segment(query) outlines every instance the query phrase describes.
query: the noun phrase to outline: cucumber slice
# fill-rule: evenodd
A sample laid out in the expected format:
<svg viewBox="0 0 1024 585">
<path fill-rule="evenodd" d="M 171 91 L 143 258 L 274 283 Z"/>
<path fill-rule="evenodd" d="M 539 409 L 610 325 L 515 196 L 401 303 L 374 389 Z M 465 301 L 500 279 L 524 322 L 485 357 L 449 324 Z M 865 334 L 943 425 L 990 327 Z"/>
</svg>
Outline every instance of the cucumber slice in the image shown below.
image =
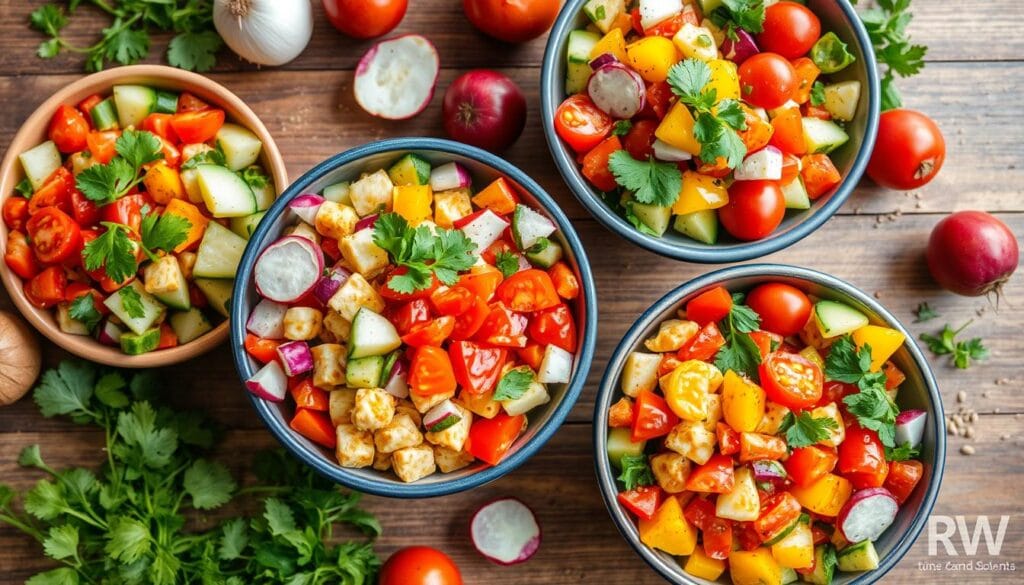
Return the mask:
<svg viewBox="0 0 1024 585">
<path fill-rule="evenodd" d="M 406 154 L 389 168 L 388 175 L 395 186 L 411 185 L 425 185 L 429 183 L 431 165 L 425 160 L 413 154 Z"/>
<path fill-rule="evenodd" d="M 246 240 L 216 222 L 210 221 L 198 249 L 193 273 L 196 278 L 233 278 L 246 246 Z"/>
<path fill-rule="evenodd" d="M 815 549 L 815 561 L 814 566 L 811 572 L 804 575 L 804 581 L 817 585 L 831 585 L 837 564 L 837 558 L 835 547 L 829 543 L 819 544 Z"/>
<path fill-rule="evenodd" d="M 179 98 L 178 94 L 162 90 L 156 90 L 156 100 L 155 111 L 158 113 L 173 114 L 177 112 L 178 98 Z"/>
<path fill-rule="evenodd" d="M 830 153 L 849 141 L 849 136 L 840 126 L 829 120 L 823 120 L 816 118 L 804 117 L 802 121 L 804 140 L 808 153 Z"/>
<path fill-rule="evenodd" d="M 723 5 L 723 0 L 698 0 L 702 13 L 706 16 L 711 14 L 715 10 Z"/>
<path fill-rule="evenodd" d="M 351 206 L 350 188 L 351 182 L 345 181 L 326 186 L 323 190 L 322 195 L 326 200 L 346 205 Z"/>
<path fill-rule="evenodd" d="M 525 252 L 525 256 L 530 263 L 540 268 L 549 268 L 563 258 L 563 250 L 560 244 L 547 238 L 542 238 Z"/>
<path fill-rule="evenodd" d="M 579 93 L 584 90 L 592 73 L 589 63 L 591 53 L 594 47 L 600 40 L 600 35 L 591 31 L 581 30 L 574 30 L 569 33 L 567 44 L 567 62 L 565 90 L 568 95 Z"/>
<path fill-rule="evenodd" d="M 178 338 L 180 344 L 185 344 L 201 336 L 210 331 L 213 327 L 203 313 L 197 308 L 193 307 L 187 311 L 173 313 L 169 318 L 169 323 Z"/>
<path fill-rule="evenodd" d="M 630 455 L 635 456 L 642 455 L 647 441 L 633 442 L 630 437 L 630 430 L 625 428 L 612 428 L 609 432 L 607 440 L 607 452 L 610 462 L 617 468 L 621 469 L 621 461 L 623 456 Z"/>
<path fill-rule="evenodd" d="M 584 4 L 582 10 L 602 33 L 607 33 L 611 26 L 618 17 L 621 12 L 625 10 L 625 4 L 624 0 L 590 0 Z"/>
<path fill-rule="evenodd" d="M 864 314 L 848 305 L 835 301 L 823 300 L 817 302 L 814 307 L 815 318 L 819 329 L 823 337 L 830 338 L 850 333 L 868 324 L 870 320 Z"/>
<path fill-rule="evenodd" d="M 385 387 L 395 366 L 402 354 L 402 350 L 396 350 L 387 355 L 382 368 L 381 377 L 379 383 L 379 387 Z"/>
<path fill-rule="evenodd" d="M 382 356 L 396 349 L 401 346 L 401 339 L 393 324 L 386 318 L 365 307 L 361 307 L 354 317 L 352 323 L 349 341 L 349 358 L 356 359 L 368 356 Z"/>
<path fill-rule="evenodd" d="M 786 526 L 774 536 L 763 542 L 767 546 L 771 546 L 780 542 L 789 536 L 803 520 L 803 514 L 794 519 L 790 524 Z"/>
<path fill-rule="evenodd" d="M 375 355 L 358 358 L 350 358 L 346 365 L 346 385 L 355 388 L 377 388 L 383 372 L 385 359 L 380 355 Z"/>
<path fill-rule="evenodd" d="M 145 268 L 143 280 L 151 290 L 159 290 L 170 289 L 171 292 L 157 293 L 152 293 L 154 297 L 172 309 L 185 310 L 189 309 L 191 305 L 188 284 L 177 260 L 172 256 L 166 256 L 150 263 Z"/>
<path fill-rule="evenodd" d="M 215 218 L 247 216 L 258 211 L 255 195 L 250 187 L 239 175 L 225 167 L 207 164 L 200 164 L 195 169 L 203 202 Z"/>
<path fill-rule="evenodd" d="M 523 204 L 517 204 L 512 220 L 511 229 L 512 235 L 519 250 L 527 250 L 532 247 L 542 238 L 546 238 L 556 231 L 556 227 L 551 220 Z"/>
<path fill-rule="evenodd" d="M 266 184 L 259 187 L 251 188 L 255 197 L 256 207 L 257 211 L 265 211 L 273 204 L 277 197 L 276 189 L 272 179 L 268 178 Z"/>
<path fill-rule="evenodd" d="M 655 236 L 660 237 L 667 231 L 671 220 L 671 207 L 665 207 L 648 204 L 639 203 L 634 200 L 630 203 L 633 215 L 645 226 L 651 230 Z"/>
<path fill-rule="evenodd" d="M 24 171 L 34 190 L 40 189 L 50 177 L 62 164 L 61 156 L 54 142 L 48 140 L 20 154 L 19 159 Z"/>
<path fill-rule="evenodd" d="M 230 305 L 233 292 L 234 280 L 218 279 L 197 278 L 193 281 L 204 295 L 212 308 L 225 317 L 229 316 Z"/>
<path fill-rule="evenodd" d="M 810 208 L 810 200 L 801 177 L 799 175 L 789 183 L 781 187 L 785 202 L 785 207 L 789 209 L 794 209 L 805 210 Z"/>
<path fill-rule="evenodd" d="M 161 337 L 159 328 L 151 328 L 140 334 L 136 334 L 128 332 L 121 334 L 120 343 L 122 352 L 129 355 L 138 355 L 152 351 L 157 349 Z"/>
<path fill-rule="evenodd" d="M 115 85 L 112 90 L 119 123 L 122 128 L 126 128 L 130 126 L 139 126 L 148 115 L 156 110 L 158 98 L 157 92 L 150 87 L 138 85 Z"/>
<path fill-rule="evenodd" d="M 871 541 L 866 540 L 852 545 L 845 548 L 838 553 L 837 562 L 839 570 L 843 571 L 854 572 L 873 570 L 879 567 L 879 557 Z"/>
<path fill-rule="evenodd" d="M 243 238 L 248 240 L 257 228 L 259 223 L 266 214 L 266 211 L 261 211 L 248 216 L 232 218 L 230 221 L 230 227 L 231 231 Z"/>
<path fill-rule="evenodd" d="M 215 139 L 217 144 L 224 154 L 226 167 L 234 171 L 240 171 L 256 162 L 262 149 L 262 143 L 256 135 L 248 129 L 234 123 L 225 123 L 217 133 Z"/>
<path fill-rule="evenodd" d="M 117 292 L 112 294 L 104 301 L 104 305 L 108 307 L 129 329 L 137 335 L 141 335 L 153 326 L 158 319 L 167 309 L 151 295 L 146 292 L 142 284 L 136 280 L 127 285 Z M 127 290 L 133 290 L 137 295 L 142 308 L 142 314 L 133 316 L 125 307 L 125 299 L 135 297 Z"/>
<path fill-rule="evenodd" d="M 102 101 L 92 108 L 89 113 L 91 119 L 96 130 L 103 131 L 118 128 L 118 117 L 113 96 Z"/>
<path fill-rule="evenodd" d="M 799 577 L 798 573 L 794 569 L 787 567 L 781 567 L 782 573 L 781 581 L 781 585 L 788 585 L 792 583 L 799 581 Z"/>
<path fill-rule="evenodd" d="M 676 216 L 673 225 L 674 230 L 695 240 L 710 245 L 716 244 L 719 228 L 717 213 L 714 209 L 707 209 Z"/>
</svg>

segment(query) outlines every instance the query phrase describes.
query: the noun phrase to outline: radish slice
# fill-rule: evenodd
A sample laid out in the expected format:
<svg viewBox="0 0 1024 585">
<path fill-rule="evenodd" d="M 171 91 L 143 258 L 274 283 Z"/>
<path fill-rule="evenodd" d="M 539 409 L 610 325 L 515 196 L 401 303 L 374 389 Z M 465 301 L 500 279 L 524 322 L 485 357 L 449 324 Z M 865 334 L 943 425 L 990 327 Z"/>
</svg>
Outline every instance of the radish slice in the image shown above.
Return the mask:
<svg viewBox="0 0 1024 585">
<path fill-rule="evenodd" d="M 431 172 L 429 180 L 430 187 L 436 192 L 456 189 L 467 188 L 471 187 L 471 178 L 467 170 L 462 166 L 455 162 L 451 162 L 434 168 Z"/>
<path fill-rule="evenodd" d="M 108 319 L 103 322 L 103 327 L 98 330 L 98 341 L 105 345 L 120 346 L 120 341 L 123 331 Z"/>
<path fill-rule="evenodd" d="M 611 53 L 603 53 L 595 58 L 591 60 L 589 64 L 592 69 L 596 70 L 605 65 L 619 62 L 615 55 Z"/>
<path fill-rule="evenodd" d="M 284 337 L 284 316 L 287 310 L 287 306 L 270 300 L 264 299 L 253 308 L 246 325 L 248 331 L 262 338 L 279 339 Z"/>
<path fill-rule="evenodd" d="M 840 511 L 837 517 L 839 527 L 846 540 L 852 543 L 860 542 L 865 540 L 874 541 L 893 523 L 898 511 L 898 503 L 894 496 L 885 487 L 876 487 L 857 491 L 847 502 Z"/>
<path fill-rule="evenodd" d="M 524 562 L 534 555 L 539 548 L 541 541 L 541 530 L 532 511 L 517 498 L 503 498 L 485 505 L 476 512 L 471 522 L 471 538 L 475 547 L 479 553 L 491 561 L 501 565 L 511 565 Z"/>
<path fill-rule="evenodd" d="M 358 232 L 364 229 L 371 228 L 375 227 L 375 223 L 379 216 L 379 214 L 373 214 L 359 220 L 356 224 L 354 228 L 354 232 Z"/>
<path fill-rule="evenodd" d="M 898 445 L 909 443 L 911 447 L 917 447 L 922 443 L 927 416 L 925 411 L 917 409 L 909 409 L 901 412 L 895 419 L 895 438 Z"/>
<path fill-rule="evenodd" d="M 613 117 L 623 119 L 628 119 L 634 116 L 645 106 L 646 90 L 643 79 L 634 71 L 625 65 L 616 62 L 603 65 L 592 74 L 588 83 L 588 93 L 596 106 Z"/>
<path fill-rule="evenodd" d="M 507 221 L 490 210 L 486 209 L 478 214 L 469 222 L 461 226 L 464 235 L 476 244 L 476 253 L 481 253 L 498 240 L 509 226 Z"/>
<path fill-rule="evenodd" d="M 254 278 L 257 289 L 261 296 L 274 301 L 285 303 L 294 302 L 309 292 L 319 280 L 323 269 L 324 262 L 321 250 L 307 238 L 296 236 L 286 236 L 267 247 L 261 254 L 254 267 Z"/>
<path fill-rule="evenodd" d="M 546 384 L 567 383 L 571 377 L 573 355 L 565 350 L 550 343 L 545 349 L 538 373 L 537 380 L 542 383 Z"/>
<path fill-rule="evenodd" d="M 397 120 L 410 118 L 425 109 L 430 102 L 433 95 L 440 67 L 438 53 L 430 41 L 419 35 L 406 35 L 378 43 L 363 56 L 356 69 L 354 84 L 355 99 L 363 109 L 372 115 L 387 119 Z"/>
<path fill-rule="evenodd" d="M 283 365 L 284 371 L 288 376 L 296 376 L 312 370 L 314 366 L 314 360 L 307 341 L 297 340 L 278 345 L 277 352 Z"/>
<path fill-rule="evenodd" d="M 677 148 L 666 143 L 657 138 L 652 145 L 653 153 L 656 159 L 671 162 L 678 162 L 691 160 L 693 155 L 687 151 Z"/>
<path fill-rule="evenodd" d="M 314 194 L 301 194 L 293 199 L 288 205 L 289 209 L 292 211 L 304 222 L 311 225 L 315 224 L 315 218 L 320 207 L 325 200 L 322 196 Z"/>
<path fill-rule="evenodd" d="M 317 282 L 313 290 L 313 294 L 322 304 L 326 305 L 329 300 L 347 281 L 351 275 L 351 272 L 338 266 L 336 266 L 328 270 L 327 274 Z"/>
<path fill-rule="evenodd" d="M 287 377 L 279 364 L 275 361 L 271 361 L 245 382 L 245 386 L 250 392 L 259 397 L 272 402 L 283 402 L 287 393 Z"/>
<path fill-rule="evenodd" d="M 462 412 L 449 400 L 445 400 L 431 409 L 423 416 L 423 426 L 430 432 L 440 432 L 450 427 L 459 422 L 462 418 Z"/>
<path fill-rule="evenodd" d="M 737 40 L 732 40 L 728 34 L 721 46 L 721 52 L 725 58 L 734 62 L 737 66 L 742 64 L 748 58 L 760 52 L 753 37 L 746 31 L 735 26 L 733 29 Z"/>
<path fill-rule="evenodd" d="M 781 150 L 773 146 L 768 146 L 747 156 L 734 172 L 734 179 L 738 181 L 751 180 L 780 180 L 782 175 L 783 157 Z"/>
</svg>

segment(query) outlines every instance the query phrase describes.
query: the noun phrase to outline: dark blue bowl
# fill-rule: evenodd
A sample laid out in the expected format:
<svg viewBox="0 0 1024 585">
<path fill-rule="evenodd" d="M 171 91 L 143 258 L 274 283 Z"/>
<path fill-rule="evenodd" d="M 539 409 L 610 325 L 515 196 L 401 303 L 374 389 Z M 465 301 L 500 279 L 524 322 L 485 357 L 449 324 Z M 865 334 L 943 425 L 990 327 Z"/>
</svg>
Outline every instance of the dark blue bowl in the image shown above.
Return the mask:
<svg viewBox="0 0 1024 585">
<path fill-rule="evenodd" d="M 455 161 L 467 167 L 479 187 L 502 175 L 518 186 L 524 202 L 542 211 L 557 224 L 560 241 L 565 251 L 565 260 L 575 272 L 581 284 L 582 295 L 576 302 L 579 342 L 570 383 L 550 388 L 552 400 L 529 414 L 529 428 L 497 466 L 477 464 L 449 474 L 437 473 L 413 483 L 403 483 L 391 473 L 370 469 L 346 469 L 338 465 L 333 454 L 292 431 L 288 424 L 289 406 L 269 402 L 249 395 L 256 412 L 274 435 L 293 455 L 327 478 L 359 491 L 388 497 L 415 498 L 439 496 L 471 489 L 494 480 L 517 468 L 538 451 L 561 425 L 578 399 L 592 362 L 597 330 L 596 290 L 585 250 L 570 222 L 553 199 L 534 181 L 513 165 L 481 149 L 446 140 L 427 138 L 405 138 L 375 142 L 338 154 L 318 165 L 294 182 L 271 207 L 250 240 L 237 272 L 231 307 L 231 345 L 236 367 L 242 379 L 248 379 L 259 367 L 244 350 L 245 324 L 250 310 L 258 300 L 253 281 L 253 264 L 262 250 L 277 239 L 293 218 L 286 212 L 288 203 L 300 193 L 318 192 L 327 185 L 358 177 L 361 172 L 384 168 L 406 153 L 414 153 L 434 163 Z"/>
<path fill-rule="evenodd" d="M 807 5 L 821 19 L 822 31 L 834 31 L 849 47 L 857 59 L 855 63 L 831 77 L 836 80 L 860 80 L 862 88 L 857 118 L 846 127 L 851 139 L 831 155 L 844 180 L 837 187 L 814 202 L 809 210 L 791 210 L 773 234 L 762 240 L 747 242 L 731 239 L 725 232 L 714 246 L 700 243 L 670 229 L 660 238 L 641 233 L 631 224 L 608 207 L 601 195 L 581 174 L 575 153 L 558 137 L 553 124 L 555 111 L 565 97 L 566 47 L 570 31 L 584 27 L 590 21 L 580 10 L 587 0 L 567 0 L 550 34 L 544 57 L 541 79 L 542 122 L 549 148 L 561 174 L 576 197 L 593 216 L 607 228 L 640 247 L 672 259 L 701 263 L 732 263 L 760 257 L 788 247 L 815 231 L 837 211 L 851 194 L 866 169 L 876 138 L 880 105 L 880 88 L 872 45 L 860 20 L 848 0 L 808 0 Z"/>
<path fill-rule="evenodd" d="M 675 317 L 677 310 L 693 297 L 716 286 L 724 286 L 732 292 L 745 291 L 764 282 L 781 282 L 789 284 L 817 297 L 846 303 L 867 315 L 871 323 L 897 329 L 905 335 L 907 341 L 891 358 L 906 375 L 906 381 L 901 385 L 897 400 L 901 408 L 923 409 L 928 415 L 920 458 L 924 465 L 924 476 L 911 497 L 903 504 L 893 525 L 874 543 L 881 561 L 878 569 L 863 573 L 836 573 L 835 585 L 866 585 L 877 582 L 907 553 L 926 524 L 937 498 L 945 464 L 946 432 L 942 401 L 928 362 L 911 335 L 896 318 L 871 296 L 840 279 L 813 270 L 780 264 L 751 264 L 718 270 L 690 281 L 668 293 L 646 310 L 626 333 L 610 358 L 598 391 L 594 415 L 595 461 L 599 484 L 607 509 L 620 532 L 641 557 L 659 574 L 672 583 L 684 585 L 709 585 L 715 583 L 687 574 L 675 557 L 648 547 L 641 542 L 635 520 L 618 502 L 616 476 L 607 455 L 608 409 L 621 396 L 620 375 L 627 356 L 641 346 L 643 340 L 654 334 L 662 321 Z"/>
</svg>

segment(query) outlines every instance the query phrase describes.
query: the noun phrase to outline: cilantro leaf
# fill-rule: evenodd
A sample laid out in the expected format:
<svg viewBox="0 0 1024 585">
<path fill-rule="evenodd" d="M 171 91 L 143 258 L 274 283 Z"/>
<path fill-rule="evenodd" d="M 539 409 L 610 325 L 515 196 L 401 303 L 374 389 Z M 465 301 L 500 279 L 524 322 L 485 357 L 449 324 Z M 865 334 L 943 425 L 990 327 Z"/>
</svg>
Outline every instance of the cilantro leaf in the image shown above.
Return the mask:
<svg viewBox="0 0 1024 585">
<path fill-rule="evenodd" d="M 633 124 L 630 120 L 619 120 L 615 122 L 612 130 L 612 134 L 616 136 L 624 136 L 629 133 L 632 128 Z"/>
<path fill-rule="evenodd" d="M 623 483 L 626 490 L 633 490 L 640 486 L 654 485 L 655 481 L 652 471 L 648 463 L 648 457 L 644 454 L 638 455 L 623 455 L 621 459 L 621 472 L 617 479 Z"/>
<path fill-rule="evenodd" d="M 620 186 L 633 192 L 633 197 L 642 204 L 650 204 L 663 207 L 672 205 L 678 199 L 682 184 L 682 174 L 674 163 L 657 162 L 652 156 L 645 161 L 637 161 L 624 149 L 612 154 L 609 158 L 609 168 Z"/>
<path fill-rule="evenodd" d="M 433 241 L 433 254 L 434 262 L 429 266 L 441 282 L 447 285 L 454 285 L 458 280 L 458 273 L 467 270 L 476 262 L 472 252 L 477 245 L 460 230 L 450 229 L 438 229 Z M 429 233 L 429 228 L 421 226 L 423 233 Z"/>
<path fill-rule="evenodd" d="M 34 190 L 28 178 L 26 177 L 21 180 L 15 187 L 15 191 L 22 196 L 26 198 L 31 198 L 34 192 Z"/>
<path fill-rule="evenodd" d="M 746 119 L 746 115 L 739 102 L 733 99 L 725 99 L 718 103 L 716 109 L 716 117 L 727 126 L 735 130 L 744 130 L 747 128 Z"/>
<path fill-rule="evenodd" d="M 128 517 L 118 517 L 111 526 L 107 543 L 104 549 L 108 555 L 127 564 L 133 563 L 141 559 L 150 552 L 153 539 L 148 526 L 139 520 Z"/>
<path fill-rule="evenodd" d="M 886 459 L 889 461 L 904 461 L 916 458 L 920 453 L 919 449 L 912 447 L 909 442 L 906 442 L 901 445 L 892 448 L 886 447 L 885 452 Z"/>
<path fill-rule="evenodd" d="M 192 226 L 191 222 L 184 217 L 172 214 L 161 214 L 151 213 L 143 218 L 140 228 L 143 247 L 150 251 L 159 249 L 169 252 L 186 240 L 188 233 Z"/>
<path fill-rule="evenodd" d="M 29 17 L 30 26 L 38 31 L 53 37 L 58 37 L 60 32 L 68 23 L 68 18 L 62 7 L 56 4 L 44 4 L 32 12 Z"/>
<path fill-rule="evenodd" d="M 178 444 L 177 435 L 172 429 L 158 426 L 156 413 L 148 402 L 136 402 L 130 412 L 122 412 L 118 415 L 116 431 L 124 441 L 115 445 L 115 454 L 125 460 L 134 473 L 140 473 L 144 468 L 159 469 L 168 465 Z"/>
<path fill-rule="evenodd" d="M 18 464 L 23 467 L 31 467 L 45 469 L 46 466 L 42 458 L 40 448 L 38 444 L 33 444 L 24 448 L 19 455 L 18 460 Z"/>
<path fill-rule="evenodd" d="M 950 355 L 950 362 L 960 369 L 967 369 L 970 365 L 972 360 L 986 360 L 989 356 L 989 350 L 984 346 L 981 338 L 974 338 L 964 341 L 957 340 L 956 336 L 973 322 L 969 321 L 955 331 L 948 323 L 937 335 L 922 333 L 919 338 L 926 343 L 934 355 Z"/>
<path fill-rule="evenodd" d="M 96 374 L 94 367 L 85 361 L 62 361 L 57 369 L 47 370 L 42 376 L 40 385 L 34 390 L 34 399 L 45 418 L 57 415 L 82 415 L 90 413 L 89 405 L 93 392 L 93 387 Z"/>
<path fill-rule="evenodd" d="M 145 164 L 163 159 L 161 142 L 155 135 L 147 131 L 125 130 L 117 139 L 115 143 L 116 152 L 131 166 L 137 169 Z"/>
<path fill-rule="evenodd" d="M 858 350 L 850 335 L 844 335 L 833 343 L 825 360 L 825 374 L 828 379 L 851 384 L 857 384 L 869 372 L 871 360 L 870 346 L 866 345 Z"/>
<path fill-rule="evenodd" d="M 107 37 L 91 52 L 91 62 L 86 64 L 98 70 L 103 69 L 103 59 L 117 62 L 122 65 L 134 64 L 149 53 L 150 39 L 148 34 L 145 30 L 129 28 L 121 17 L 117 17 L 110 27 L 103 29 L 103 33 Z"/>
<path fill-rule="evenodd" d="M 722 3 L 727 10 L 732 21 L 737 27 L 752 33 L 759 33 L 763 32 L 763 25 L 765 18 L 765 2 L 762 0 L 723 0 Z"/>
<path fill-rule="evenodd" d="M 121 374 L 114 372 L 103 375 L 96 383 L 95 390 L 95 395 L 100 402 L 105 405 L 114 408 L 123 408 L 130 403 L 127 395 L 123 390 L 128 385 Z"/>
<path fill-rule="evenodd" d="M 195 509 L 206 510 L 217 508 L 228 502 L 237 486 L 226 467 L 221 464 L 208 461 L 204 459 L 197 459 L 185 472 L 183 482 L 184 491 L 192 498 L 192 504 Z"/>
<path fill-rule="evenodd" d="M 290 532 L 295 531 L 296 527 L 294 514 L 288 505 L 279 499 L 275 498 L 268 498 L 265 503 L 264 517 L 268 524 L 271 534 L 278 536 Z"/>
<path fill-rule="evenodd" d="M 860 12 L 860 17 L 871 40 L 876 58 L 880 65 L 885 66 L 881 82 L 883 111 L 902 106 L 902 99 L 894 84 L 894 76 L 908 77 L 919 73 L 924 66 L 924 58 L 928 50 L 925 46 L 912 44 L 906 29 L 912 18 L 909 0 L 890 0 L 878 2 L 878 7 Z"/>
<path fill-rule="evenodd" d="M 43 542 L 44 553 L 52 559 L 59 560 L 78 557 L 79 532 L 77 527 L 69 524 L 51 527 L 46 538 Z"/>
<path fill-rule="evenodd" d="M 825 87 L 823 83 L 819 81 L 815 81 L 812 86 L 810 94 L 810 103 L 815 106 L 819 106 L 825 103 L 824 87 Z"/>
<path fill-rule="evenodd" d="M 175 36 L 169 44 L 167 54 L 168 62 L 173 66 L 192 71 L 204 72 L 209 70 L 216 64 L 216 53 L 223 45 L 222 39 L 215 31 L 207 30 L 199 32 L 184 32 Z"/>
<path fill-rule="evenodd" d="M 886 393 L 883 385 L 876 383 L 868 386 L 862 385 L 859 392 L 844 397 L 843 401 L 851 415 L 855 416 L 859 424 L 863 427 L 877 432 L 882 443 L 888 447 L 895 447 L 895 418 L 900 411 Z"/>
<path fill-rule="evenodd" d="M 694 136 L 701 144 L 700 160 L 708 164 L 717 164 L 718 158 L 724 158 L 729 168 L 735 168 L 741 163 L 746 153 L 746 147 L 739 135 L 722 121 L 711 114 L 705 112 L 698 115 L 694 128 Z"/>
<path fill-rule="evenodd" d="M 838 430 L 838 425 L 834 419 L 830 417 L 813 418 L 808 411 L 803 411 L 793 417 L 793 423 L 786 431 L 786 437 L 787 445 L 791 448 L 805 447 L 816 444 L 829 438 L 829 431 Z"/>
<path fill-rule="evenodd" d="M 711 71 L 709 66 L 704 62 L 694 58 L 689 58 L 678 63 L 671 67 L 666 80 L 674 94 L 685 104 L 699 111 L 708 111 L 715 103 L 717 93 L 713 90 L 705 91 L 705 87 L 711 82 Z"/>
<path fill-rule="evenodd" d="M 928 302 L 920 302 L 914 311 L 915 317 L 915 323 L 925 322 L 940 316 L 938 312 L 929 306 Z"/>
<path fill-rule="evenodd" d="M 519 271 L 519 260 L 517 255 L 509 251 L 501 251 L 496 254 L 495 259 L 495 265 L 501 272 L 504 278 L 507 278 Z"/>
<path fill-rule="evenodd" d="M 715 356 L 714 364 L 720 371 L 725 372 L 731 370 L 752 379 L 756 379 L 761 361 L 760 351 L 756 344 L 747 333 L 739 332 L 732 332 L 726 336 L 727 343 L 719 349 Z"/>
<path fill-rule="evenodd" d="M 499 401 L 504 400 L 515 400 L 519 398 L 529 389 L 535 378 L 534 374 L 529 368 L 525 367 L 514 368 L 508 371 L 500 380 L 494 393 L 493 400 Z"/>
<path fill-rule="evenodd" d="M 135 255 L 135 248 L 133 243 L 124 231 L 124 227 L 118 224 L 104 223 L 108 230 L 85 245 L 83 249 L 83 260 L 86 270 L 93 271 L 104 266 L 108 277 L 116 283 L 120 283 L 135 274 L 138 269 L 138 265 Z"/>
<path fill-rule="evenodd" d="M 220 166 L 226 166 L 226 158 L 219 145 L 215 148 L 201 152 L 191 157 L 180 166 L 181 170 L 187 170 L 192 169 L 202 164 L 210 164 Z M 243 172 L 243 180 L 245 179 Z"/>
<path fill-rule="evenodd" d="M 122 306 L 130 318 L 137 319 L 145 317 L 145 310 L 140 293 L 133 286 L 127 286 L 118 291 Z"/>
<path fill-rule="evenodd" d="M 225 523 L 223 527 L 223 534 L 221 538 L 218 550 L 218 555 L 220 559 L 229 561 L 239 558 L 244 552 L 249 542 L 248 529 L 247 524 L 242 518 L 236 518 Z"/>
<path fill-rule="evenodd" d="M 36 574 L 26 581 L 24 585 L 78 585 L 79 581 L 78 574 L 75 569 L 68 567 L 63 567 Z"/>
<path fill-rule="evenodd" d="M 240 173 L 242 178 L 252 189 L 260 189 L 267 186 L 270 180 L 261 167 L 253 165 L 246 168 Z"/>
<path fill-rule="evenodd" d="M 760 326 L 761 318 L 759 314 L 747 305 L 743 304 L 744 297 L 741 293 L 737 293 L 732 296 L 733 303 L 728 317 L 731 321 L 732 326 L 739 331 L 749 333 L 757 330 Z"/>
<path fill-rule="evenodd" d="M 122 158 L 114 158 L 109 163 L 94 165 L 82 171 L 76 178 L 76 186 L 87 198 L 102 205 L 114 201 L 128 191 L 135 184 L 136 172 L 127 161 Z"/>
<path fill-rule="evenodd" d="M 98 325 L 102 318 L 102 316 L 96 308 L 94 296 L 90 293 L 85 293 L 75 298 L 69 305 L 68 316 L 73 319 L 83 323 L 90 332 Z"/>
<path fill-rule="evenodd" d="M 389 252 L 393 261 L 405 270 L 390 277 L 386 286 L 397 292 L 406 294 L 430 287 L 432 274 L 445 284 L 452 285 L 457 281 L 458 273 L 469 269 L 476 262 L 472 253 L 477 245 L 460 230 L 448 229 L 437 229 L 434 233 L 426 226 L 410 227 L 405 219 L 394 213 L 384 213 L 379 216 L 374 225 L 374 243 Z"/>
</svg>

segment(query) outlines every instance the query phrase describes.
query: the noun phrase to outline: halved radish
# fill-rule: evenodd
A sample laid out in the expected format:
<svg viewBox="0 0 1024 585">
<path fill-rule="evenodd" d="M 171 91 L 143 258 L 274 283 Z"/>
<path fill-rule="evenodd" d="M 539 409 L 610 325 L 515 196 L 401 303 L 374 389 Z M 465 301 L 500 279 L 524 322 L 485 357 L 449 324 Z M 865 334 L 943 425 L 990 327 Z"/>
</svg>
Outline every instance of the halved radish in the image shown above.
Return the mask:
<svg viewBox="0 0 1024 585">
<path fill-rule="evenodd" d="M 461 165 L 455 162 L 451 162 L 446 164 L 435 167 L 430 173 L 429 184 L 433 191 L 444 191 L 463 188 L 469 188 L 471 185 L 471 178 L 467 170 Z"/>
<path fill-rule="evenodd" d="M 908 443 L 912 447 L 916 447 L 921 444 L 923 437 L 927 416 L 925 411 L 917 409 L 909 409 L 901 412 L 895 419 L 895 436 L 897 445 L 903 445 Z"/>
<path fill-rule="evenodd" d="M 875 487 L 857 491 L 842 508 L 837 516 L 838 526 L 846 540 L 852 543 L 860 542 L 865 540 L 874 541 L 893 523 L 898 511 L 898 502 L 889 490 L 883 487 Z"/>
<path fill-rule="evenodd" d="M 644 81 L 637 72 L 618 62 L 611 62 L 603 65 L 594 72 L 590 78 L 587 88 L 590 97 L 598 108 L 615 118 L 622 119 L 630 119 L 644 107 L 646 96 L 646 89 Z"/>
<path fill-rule="evenodd" d="M 262 338 L 277 339 L 284 337 L 284 316 L 287 310 L 287 306 L 270 300 L 264 299 L 254 307 L 247 321 L 247 330 L 252 333 Z"/>
<path fill-rule="evenodd" d="M 104 322 L 102 327 L 98 331 L 97 335 L 99 342 L 105 345 L 118 346 L 120 345 L 120 341 L 123 331 L 116 325 L 107 318 Z"/>
<path fill-rule="evenodd" d="M 301 194 L 294 198 L 288 205 L 289 209 L 295 213 L 303 222 L 312 225 L 314 224 L 316 215 L 320 207 L 325 200 L 322 196 L 314 194 Z"/>
<path fill-rule="evenodd" d="M 476 244 L 476 253 L 481 253 L 498 240 L 510 225 L 506 220 L 489 209 L 485 209 L 466 217 L 465 223 L 456 222 L 455 226 L 463 231 L 464 235 Z"/>
<path fill-rule="evenodd" d="M 372 115 L 388 119 L 407 119 L 421 112 L 431 102 L 440 67 L 438 54 L 432 43 L 424 37 L 410 34 L 381 42 L 370 49 L 362 58 L 356 68 L 354 84 L 354 92 L 356 100 L 362 108 Z"/>
<path fill-rule="evenodd" d="M 423 417 L 423 426 L 430 432 L 440 432 L 454 425 L 462 419 L 462 411 L 450 400 L 446 400 L 431 408 Z"/>
<path fill-rule="evenodd" d="M 322 251 L 309 239 L 297 236 L 286 236 L 267 247 L 261 254 L 254 267 L 254 278 L 257 289 L 260 295 L 273 301 L 285 303 L 294 302 L 310 291 L 320 279 L 324 263 Z"/>
<path fill-rule="evenodd" d="M 403 399 L 409 397 L 409 390 L 407 380 L 409 366 L 405 359 L 399 358 L 395 363 L 390 373 L 387 383 L 384 387 L 385 391 L 399 399 Z"/>
<path fill-rule="evenodd" d="M 287 393 L 287 378 L 283 370 L 276 360 L 268 363 L 245 382 L 245 386 L 250 392 L 259 397 L 274 402 L 283 402 Z"/>
<path fill-rule="evenodd" d="M 780 180 L 782 175 L 783 155 L 779 149 L 773 146 L 767 146 L 762 149 L 748 155 L 734 171 L 734 179 L 738 181 L 751 180 Z"/>
<path fill-rule="evenodd" d="M 541 530 L 532 511 L 520 500 L 509 497 L 493 501 L 478 509 L 472 518 L 470 530 L 472 543 L 479 553 L 491 561 L 501 565 L 511 565 L 524 562 L 534 555 L 541 543 Z"/>
</svg>

